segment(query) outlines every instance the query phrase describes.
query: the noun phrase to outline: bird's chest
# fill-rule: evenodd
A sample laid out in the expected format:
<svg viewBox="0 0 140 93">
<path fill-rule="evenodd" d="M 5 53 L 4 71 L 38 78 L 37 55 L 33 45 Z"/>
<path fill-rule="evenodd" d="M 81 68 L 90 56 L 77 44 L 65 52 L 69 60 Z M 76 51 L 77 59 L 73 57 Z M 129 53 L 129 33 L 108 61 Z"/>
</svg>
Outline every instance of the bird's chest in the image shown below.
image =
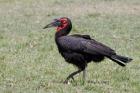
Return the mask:
<svg viewBox="0 0 140 93">
<path fill-rule="evenodd" d="M 71 63 L 74 62 L 80 62 L 85 61 L 84 55 L 83 55 L 79 53 L 68 51 L 59 52 L 61 53 L 61 54 L 67 62 Z"/>
</svg>

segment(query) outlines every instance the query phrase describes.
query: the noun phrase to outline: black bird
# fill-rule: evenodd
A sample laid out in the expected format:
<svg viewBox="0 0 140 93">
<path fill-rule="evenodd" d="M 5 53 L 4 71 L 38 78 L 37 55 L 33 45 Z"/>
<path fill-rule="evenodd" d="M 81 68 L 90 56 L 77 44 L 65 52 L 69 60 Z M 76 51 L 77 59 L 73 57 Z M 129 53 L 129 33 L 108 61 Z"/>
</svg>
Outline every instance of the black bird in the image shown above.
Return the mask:
<svg viewBox="0 0 140 93">
<path fill-rule="evenodd" d="M 79 68 L 78 69 L 78 70 L 72 73 L 68 76 L 64 82 L 64 83 L 68 83 L 68 81 L 70 78 L 74 80 L 73 76 L 74 76 L 79 73 L 83 71 L 83 78 L 85 81 L 85 68 L 86 68 L 88 63 L 92 61 L 97 62 L 98 62 L 102 61 L 105 57 L 108 58 L 114 62 L 115 62 L 121 66 L 125 66 L 126 64 L 127 63 L 131 61 L 133 59 L 123 56 L 119 56 L 121 55 L 116 54 L 115 50 L 114 50 L 107 46 L 93 39 L 88 35 L 82 35 L 76 34 L 72 35 L 68 35 L 72 28 L 72 24 L 70 19 L 66 17 L 61 17 L 63 18 L 56 19 L 51 23 L 45 26 L 43 29 L 51 27 L 56 27 L 55 40 L 56 43 L 59 51 L 62 56 L 63 56 L 66 61 L 67 62 L 72 64 Z"/>
</svg>

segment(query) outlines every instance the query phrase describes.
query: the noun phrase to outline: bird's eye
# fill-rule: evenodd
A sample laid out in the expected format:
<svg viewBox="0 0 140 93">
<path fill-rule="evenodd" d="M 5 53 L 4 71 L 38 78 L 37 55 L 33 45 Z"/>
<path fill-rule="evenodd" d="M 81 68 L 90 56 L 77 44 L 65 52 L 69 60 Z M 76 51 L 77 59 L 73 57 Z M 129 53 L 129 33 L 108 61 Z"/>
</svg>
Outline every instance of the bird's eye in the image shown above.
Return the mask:
<svg viewBox="0 0 140 93">
<path fill-rule="evenodd" d="M 63 21 L 64 24 L 68 22 L 64 20 Z"/>
</svg>

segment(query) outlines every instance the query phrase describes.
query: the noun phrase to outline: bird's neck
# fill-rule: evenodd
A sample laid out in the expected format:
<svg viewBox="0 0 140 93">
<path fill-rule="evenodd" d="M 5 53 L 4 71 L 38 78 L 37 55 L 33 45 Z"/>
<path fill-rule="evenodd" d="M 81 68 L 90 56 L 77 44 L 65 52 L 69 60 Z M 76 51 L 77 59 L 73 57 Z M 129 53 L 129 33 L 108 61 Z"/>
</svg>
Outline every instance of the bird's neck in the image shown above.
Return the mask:
<svg viewBox="0 0 140 93">
<path fill-rule="evenodd" d="M 58 41 L 58 38 L 64 36 L 68 35 L 72 28 L 72 25 L 71 24 L 65 28 L 60 30 L 55 33 L 55 41 L 58 48 L 59 52 L 62 52 L 60 50 L 61 48 Z"/>
<path fill-rule="evenodd" d="M 71 30 L 72 27 L 69 28 L 67 28 L 60 30 L 62 31 L 57 31 L 55 34 L 55 41 L 58 47 L 59 50 L 59 48 L 58 38 L 60 38 L 60 37 L 68 35 Z"/>
<path fill-rule="evenodd" d="M 57 31 L 55 35 L 55 37 L 56 39 L 62 36 L 65 36 L 69 34 L 72 28 L 72 25 L 68 25 L 70 26 L 66 26 L 65 28 L 58 30 Z"/>
</svg>

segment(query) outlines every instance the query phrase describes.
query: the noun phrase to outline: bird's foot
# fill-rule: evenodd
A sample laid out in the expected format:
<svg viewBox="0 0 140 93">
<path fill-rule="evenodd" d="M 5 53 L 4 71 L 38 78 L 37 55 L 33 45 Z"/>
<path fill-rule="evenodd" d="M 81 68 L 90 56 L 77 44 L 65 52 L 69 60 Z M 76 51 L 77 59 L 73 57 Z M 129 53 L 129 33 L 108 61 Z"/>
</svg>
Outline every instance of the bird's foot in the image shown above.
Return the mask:
<svg viewBox="0 0 140 93">
<path fill-rule="evenodd" d="M 66 80 L 62 83 L 66 84 L 69 84 L 68 80 Z"/>
<path fill-rule="evenodd" d="M 75 81 L 73 77 L 70 77 L 66 79 L 63 83 L 65 84 L 69 84 L 69 82 L 70 84 L 69 79 L 72 79 L 72 81 Z"/>
</svg>

